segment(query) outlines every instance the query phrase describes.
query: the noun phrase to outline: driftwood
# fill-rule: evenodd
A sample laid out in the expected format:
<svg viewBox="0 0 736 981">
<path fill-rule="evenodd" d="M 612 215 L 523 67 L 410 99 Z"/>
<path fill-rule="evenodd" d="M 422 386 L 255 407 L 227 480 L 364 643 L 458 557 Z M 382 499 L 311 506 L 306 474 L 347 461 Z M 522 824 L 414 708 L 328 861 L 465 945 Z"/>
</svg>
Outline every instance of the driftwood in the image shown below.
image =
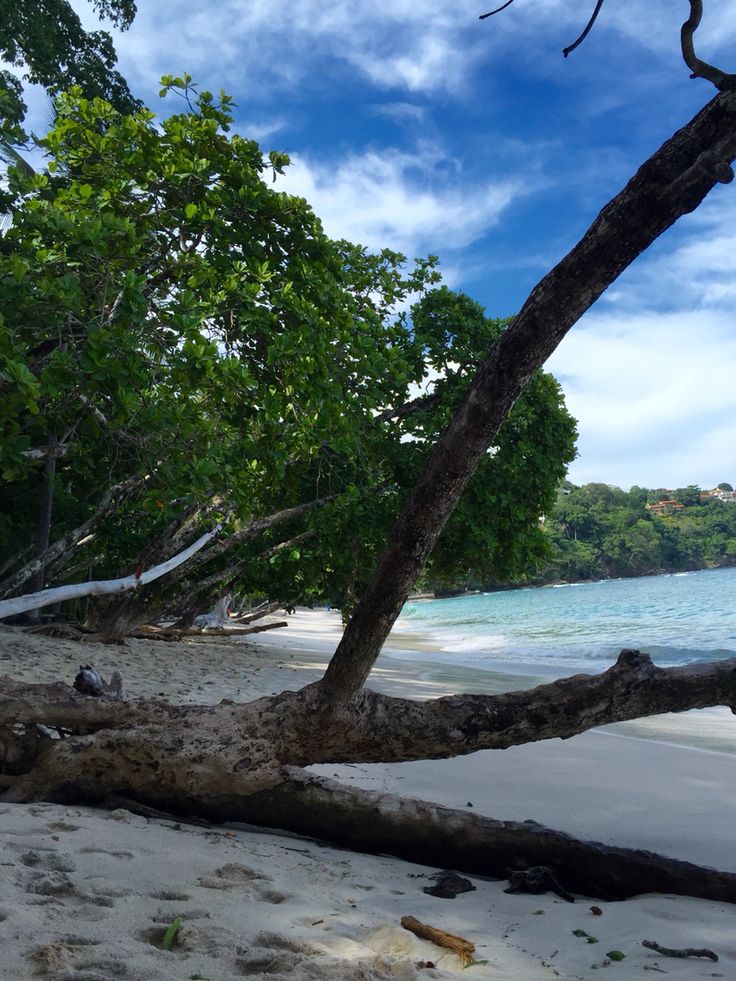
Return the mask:
<svg viewBox="0 0 736 981">
<path fill-rule="evenodd" d="M 424 924 L 412 916 L 403 916 L 400 921 L 403 928 L 411 932 L 422 939 L 428 940 L 437 945 L 456 953 L 464 966 L 472 962 L 475 949 L 475 945 L 464 938 L 447 932 L 441 929 Z"/>
<path fill-rule="evenodd" d="M 715 962 L 718 962 L 719 958 L 715 952 L 707 948 L 669 948 L 661 945 L 654 941 L 644 940 L 641 944 L 647 948 L 655 951 L 664 956 L 675 958 L 701 957 L 710 959 Z"/>
</svg>

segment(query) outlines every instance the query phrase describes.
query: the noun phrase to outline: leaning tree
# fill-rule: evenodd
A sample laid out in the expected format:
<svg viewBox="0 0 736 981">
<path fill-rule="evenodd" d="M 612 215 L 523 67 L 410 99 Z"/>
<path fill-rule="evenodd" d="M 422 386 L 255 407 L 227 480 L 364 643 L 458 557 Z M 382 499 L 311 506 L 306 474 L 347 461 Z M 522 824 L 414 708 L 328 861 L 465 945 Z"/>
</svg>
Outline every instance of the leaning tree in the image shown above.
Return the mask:
<svg viewBox="0 0 736 981">
<path fill-rule="evenodd" d="M 59 800 L 109 803 L 122 798 L 169 811 L 268 824 L 319 835 L 362 848 L 372 848 L 487 873 L 502 872 L 513 861 L 564 868 L 567 887 L 612 898 L 655 889 L 736 902 L 736 876 L 644 853 L 596 846 L 527 823 L 518 825 L 472 816 L 433 805 L 350 789 L 306 773 L 304 767 L 317 762 L 384 762 L 448 757 L 553 737 L 567 737 L 601 724 L 659 713 L 715 705 L 736 706 L 736 662 L 732 660 L 663 670 L 637 651 L 623 651 L 614 667 L 599 675 L 568 678 L 530 690 L 491 696 L 461 694 L 420 703 L 381 695 L 365 687 L 370 671 L 413 583 L 474 470 L 524 386 L 572 326 L 624 269 L 681 216 L 695 210 L 716 183 L 730 183 L 736 150 L 736 80 L 696 59 L 691 39 L 700 19 L 701 3 L 690 0 L 691 15 L 683 28 L 683 53 L 694 74 L 708 78 L 720 91 L 693 119 L 664 143 L 599 214 L 577 246 L 536 285 L 518 315 L 490 349 L 456 412 L 432 450 L 321 682 L 245 704 L 174 706 L 158 700 L 121 700 L 114 692 L 91 698 L 63 685 L 27 685 L 5 678 L 1 684 L 0 719 L 6 751 L 4 801 Z M 54 740 L 45 733 L 59 727 L 70 735 Z"/>
</svg>

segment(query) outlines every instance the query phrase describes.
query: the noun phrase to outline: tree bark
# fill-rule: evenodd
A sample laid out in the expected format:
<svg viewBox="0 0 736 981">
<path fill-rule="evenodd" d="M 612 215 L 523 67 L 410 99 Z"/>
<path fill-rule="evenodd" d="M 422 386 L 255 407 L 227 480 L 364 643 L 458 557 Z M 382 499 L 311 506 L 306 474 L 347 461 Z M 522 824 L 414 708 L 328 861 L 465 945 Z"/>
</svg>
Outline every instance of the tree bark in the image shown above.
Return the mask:
<svg viewBox="0 0 736 981">
<path fill-rule="evenodd" d="M 323 696 L 333 702 L 352 699 L 362 687 L 433 546 L 474 470 L 530 377 L 545 362 L 569 330 L 618 276 L 681 216 L 695 210 L 717 182 L 728 183 L 734 176 L 730 165 L 736 156 L 736 91 L 720 93 L 653 155 L 620 192 L 604 207 L 579 243 L 534 288 L 518 315 L 496 343 L 470 385 L 458 411 L 434 447 L 412 493 L 396 523 L 372 579 L 365 590 L 324 677 Z"/>
<path fill-rule="evenodd" d="M 418 800 L 353 788 L 290 768 L 288 781 L 248 798 L 242 805 L 239 819 L 263 826 L 274 826 L 333 842 L 361 851 L 391 854 L 413 862 L 502 879 L 508 878 L 509 871 L 542 865 L 549 868 L 564 888 L 575 893 L 608 900 L 619 900 L 650 892 L 694 896 L 714 901 L 736 903 L 736 875 L 680 861 L 643 850 L 626 849 L 578 839 L 535 823 L 502 821 Z"/>
<path fill-rule="evenodd" d="M 350 789 L 302 772 L 302 767 L 317 762 L 396 761 L 454 756 L 557 736 L 566 737 L 601 724 L 662 712 L 719 704 L 736 705 L 736 660 L 668 669 L 655 668 L 645 655 L 629 651 L 609 671 L 597 676 L 580 675 L 524 691 L 489 696 L 461 695 L 420 703 L 363 692 L 350 719 L 323 707 L 317 685 L 240 705 L 227 700 L 215 706 L 173 705 L 157 700 L 139 699 L 128 701 L 82 695 L 65 685 L 32 685 L 0 677 L 0 734 L 10 787 L 0 799 L 9 802 L 40 800 L 101 803 L 120 796 L 169 812 L 276 826 L 370 851 L 390 852 L 405 858 L 487 875 L 506 876 L 506 870 L 546 864 L 566 889 L 613 899 L 655 889 L 736 903 L 736 876 L 649 854 L 580 841 L 530 823 L 500 822 L 427 803 Z M 28 740 L 40 724 L 47 733 L 62 727 L 70 733 L 62 740 Z"/>
</svg>

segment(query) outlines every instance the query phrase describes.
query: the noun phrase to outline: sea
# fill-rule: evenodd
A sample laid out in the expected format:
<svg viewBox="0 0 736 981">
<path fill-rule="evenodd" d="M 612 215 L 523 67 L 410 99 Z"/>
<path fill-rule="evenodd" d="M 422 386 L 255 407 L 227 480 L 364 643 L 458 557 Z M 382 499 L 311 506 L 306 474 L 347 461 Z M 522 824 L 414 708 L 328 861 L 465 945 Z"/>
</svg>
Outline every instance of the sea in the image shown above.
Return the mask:
<svg viewBox="0 0 736 981">
<path fill-rule="evenodd" d="M 500 591 L 435 600 L 419 600 L 407 603 L 396 626 L 404 635 L 419 634 L 435 648 L 431 660 L 479 670 L 514 670 L 558 676 L 579 671 L 594 672 L 608 668 L 623 648 L 636 648 L 649 654 L 657 665 L 668 666 L 736 657 L 736 568 L 731 568 Z"/>
</svg>

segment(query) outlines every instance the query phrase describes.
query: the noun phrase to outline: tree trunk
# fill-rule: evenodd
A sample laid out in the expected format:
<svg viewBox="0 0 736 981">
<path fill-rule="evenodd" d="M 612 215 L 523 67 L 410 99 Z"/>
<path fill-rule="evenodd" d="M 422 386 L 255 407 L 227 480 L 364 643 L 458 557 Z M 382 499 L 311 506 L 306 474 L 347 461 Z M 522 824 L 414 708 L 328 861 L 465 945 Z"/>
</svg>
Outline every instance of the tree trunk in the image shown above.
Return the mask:
<svg viewBox="0 0 736 981">
<path fill-rule="evenodd" d="M 43 589 L 45 574 L 45 565 L 42 558 L 48 549 L 50 534 L 53 505 L 54 485 L 56 470 L 56 456 L 52 453 L 47 457 L 44 465 L 38 523 L 34 546 L 34 550 L 37 567 L 31 578 L 31 591 L 37 592 Z M 40 609 L 33 609 L 28 612 L 31 622 L 38 623 L 40 619 Z M 55 442 L 50 448 L 54 448 Z"/>
<path fill-rule="evenodd" d="M 736 91 L 721 92 L 664 145 L 639 170 L 622 191 L 605 206 L 582 239 L 555 268 L 539 282 L 508 329 L 500 337 L 469 386 L 460 407 L 435 446 L 393 530 L 374 575 L 353 614 L 324 679 L 324 697 L 333 701 L 350 699 L 360 690 L 434 545 L 465 486 L 530 377 L 542 366 L 570 329 L 617 277 L 681 216 L 695 210 L 716 183 L 732 181 L 731 163 L 736 156 Z"/>
<path fill-rule="evenodd" d="M 546 866 L 567 891 L 607 900 L 618 900 L 649 892 L 687 895 L 722 902 L 736 903 L 736 873 L 722 872 L 648 852 L 583 841 L 533 822 L 502 821 L 414 799 L 357 789 L 298 770 L 289 770 L 290 779 L 277 787 L 251 796 L 240 805 L 240 820 L 263 826 L 272 826 L 323 839 L 360 851 L 391 854 L 412 862 L 501 879 L 507 879 L 510 871 Z"/>
</svg>

